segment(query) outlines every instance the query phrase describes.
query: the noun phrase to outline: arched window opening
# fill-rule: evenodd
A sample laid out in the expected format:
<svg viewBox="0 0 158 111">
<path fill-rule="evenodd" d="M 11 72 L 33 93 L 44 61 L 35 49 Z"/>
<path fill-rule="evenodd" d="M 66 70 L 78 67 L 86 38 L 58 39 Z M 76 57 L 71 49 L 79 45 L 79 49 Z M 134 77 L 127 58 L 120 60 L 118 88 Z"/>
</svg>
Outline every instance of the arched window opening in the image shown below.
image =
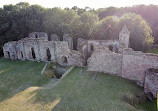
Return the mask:
<svg viewBox="0 0 158 111">
<path fill-rule="evenodd" d="M 111 51 L 113 51 L 113 46 L 111 44 L 109 47 L 110 52 Z"/>
<path fill-rule="evenodd" d="M 8 58 L 10 58 L 10 53 L 11 52 L 7 51 Z"/>
<path fill-rule="evenodd" d="M 67 64 L 68 60 L 67 62 L 67 57 L 63 56 L 62 57 L 62 62 L 63 64 Z"/>
<path fill-rule="evenodd" d="M 21 51 L 21 58 L 23 58 L 23 53 Z"/>
<path fill-rule="evenodd" d="M 35 38 L 38 38 L 37 35 L 38 34 L 35 34 Z"/>
<path fill-rule="evenodd" d="M 92 43 L 90 48 L 92 52 L 93 50 L 94 52 L 94 47 Z"/>
<path fill-rule="evenodd" d="M 118 47 L 116 47 L 115 52 L 116 53 L 120 52 L 119 51 Z"/>
<path fill-rule="evenodd" d="M 51 61 L 51 54 L 49 48 L 46 49 L 47 55 L 47 60 L 50 61 Z"/>
<path fill-rule="evenodd" d="M 35 59 L 36 59 L 36 57 L 35 53 L 34 48 L 31 47 L 32 58 Z"/>
<path fill-rule="evenodd" d="M 63 63 L 66 63 L 67 65 L 67 58 L 65 56 L 64 59 Z"/>
</svg>

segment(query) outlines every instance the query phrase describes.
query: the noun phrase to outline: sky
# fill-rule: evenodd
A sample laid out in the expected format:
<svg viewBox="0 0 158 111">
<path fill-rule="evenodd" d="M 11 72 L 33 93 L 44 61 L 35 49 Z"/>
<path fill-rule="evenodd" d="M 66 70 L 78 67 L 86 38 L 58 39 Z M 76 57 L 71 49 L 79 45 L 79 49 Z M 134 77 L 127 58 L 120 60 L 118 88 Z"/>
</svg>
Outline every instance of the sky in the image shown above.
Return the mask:
<svg viewBox="0 0 158 111">
<path fill-rule="evenodd" d="M 0 0 L 0 7 L 3 7 L 3 5 L 13 4 L 15 5 L 16 3 L 23 2 L 27 2 L 31 5 L 36 4 L 40 5 L 46 8 L 50 8 L 57 7 L 66 8 L 64 7 L 73 8 L 71 7 L 76 6 L 82 8 L 83 8 L 87 6 L 91 8 L 95 8 L 95 9 L 108 7 L 110 6 L 121 7 L 137 5 L 142 4 L 148 5 L 151 4 L 158 5 L 158 0 Z"/>
</svg>

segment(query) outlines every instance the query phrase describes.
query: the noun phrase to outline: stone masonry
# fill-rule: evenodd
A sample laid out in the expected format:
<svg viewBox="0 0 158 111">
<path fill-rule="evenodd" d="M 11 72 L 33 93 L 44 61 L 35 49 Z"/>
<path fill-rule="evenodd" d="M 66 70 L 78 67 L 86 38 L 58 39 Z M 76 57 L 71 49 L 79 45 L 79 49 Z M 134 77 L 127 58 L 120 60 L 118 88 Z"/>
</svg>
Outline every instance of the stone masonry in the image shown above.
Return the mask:
<svg viewBox="0 0 158 111">
<path fill-rule="evenodd" d="M 56 34 L 52 34 L 49 39 L 47 34 L 43 32 L 34 32 L 29 34 L 29 36 L 18 41 L 14 41 L 5 43 L 3 48 L 4 58 L 9 58 L 13 60 L 18 60 L 16 59 L 23 60 L 41 61 L 52 62 L 56 62 L 64 66 L 74 65 L 75 66 L 87 66 L 87 70 L 90 71 L 103 72 L 116 75 L 132 80 L 136 81 L 140 84 L 145 87 L 145 92 L 150 92 L 156 97 L 155 95 L 158 91 L 157 87 L 158 85 L 157 81 L 158 81 L 157 73 L 152 73 L 146 74 L 145 72 L 149 69 L 153 68 L 158 70 L 158 55 L 153 54 L 149 54 L 138 51 L 134 51 L 130 48 L 128 48 L 129 42 L 130 33 L 125 25 L 120 32 L 118 40 L 85 40 L 81 38 L 78 38 L 77 45 L 77 50 L 73 50 L 73 39 L 67 34 L 63 34 L 63 41 L 60 41 L 60 38 Z"/>
</svg>

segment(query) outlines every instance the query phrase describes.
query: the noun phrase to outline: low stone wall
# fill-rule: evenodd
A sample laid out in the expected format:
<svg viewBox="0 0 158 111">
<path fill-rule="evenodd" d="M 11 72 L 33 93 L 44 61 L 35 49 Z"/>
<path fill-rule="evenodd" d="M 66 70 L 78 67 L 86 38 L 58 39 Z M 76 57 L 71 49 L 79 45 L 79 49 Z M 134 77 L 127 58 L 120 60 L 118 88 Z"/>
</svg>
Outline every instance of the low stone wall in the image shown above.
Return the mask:
<svg viewBox="0 0 158 111">
<path fill-rule="evenodd" d="M 74 66 L 73 66 L 67 70 L 62 76 L 60 79 L 62 80 L 62 79 L 74 69 Z"/>
<path fill-rule="evenodd" d="M 67 74 L 68 75 L 74 68 L 74 66 L 73 66 L 67 70 L 62 76 L 59 81 L 52 85 L 54 86 L 61 82 L 61 80 L 65 78 Z"/>
</svg>

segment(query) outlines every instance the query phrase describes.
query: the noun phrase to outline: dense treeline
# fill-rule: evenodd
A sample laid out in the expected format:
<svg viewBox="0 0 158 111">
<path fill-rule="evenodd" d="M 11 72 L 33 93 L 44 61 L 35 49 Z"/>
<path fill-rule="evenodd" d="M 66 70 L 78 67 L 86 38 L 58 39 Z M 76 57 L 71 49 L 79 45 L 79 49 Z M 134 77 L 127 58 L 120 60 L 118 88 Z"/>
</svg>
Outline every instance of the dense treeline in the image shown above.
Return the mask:
<svg viewBox="0 0 158 111">
<path fill-rule="evenodd" d="M 4 5 L 0 10 L 0 51 L 2 55 L 2 47 L 5 42 L 17 40 L 27 36 L 30 32 L 39 31 L 45 32 L 49 34 L 56 34 L 61 37 L 65 33 L 69 33 L 72 38 L 73 36 L 74 42 L 80 37 L 86 39 L 105 39 L 103 40 L 112 39 L 118 39 L 118 35 L 122 27 L 126 24 L 128 28 L 131 33 L 130 40 L 130 46 L 135 50 L 145 50 L 147 45 L 153 42 L 153 36 L 156 44 L 158 41 L 158 7 L 153 5 L 145 6 L 146 5 L 133 6 L 135 7 L 118 8 L 112 7 L 99 9 L 95 10 L 88 7 L 86 7 L 83 9 L 75 6 L 71 8 L 60 9 L 62 8 L 44 8 L 38 5 L 30 5 L 26 2 L 22 2 L 15 5 Z"/>
</svg>

